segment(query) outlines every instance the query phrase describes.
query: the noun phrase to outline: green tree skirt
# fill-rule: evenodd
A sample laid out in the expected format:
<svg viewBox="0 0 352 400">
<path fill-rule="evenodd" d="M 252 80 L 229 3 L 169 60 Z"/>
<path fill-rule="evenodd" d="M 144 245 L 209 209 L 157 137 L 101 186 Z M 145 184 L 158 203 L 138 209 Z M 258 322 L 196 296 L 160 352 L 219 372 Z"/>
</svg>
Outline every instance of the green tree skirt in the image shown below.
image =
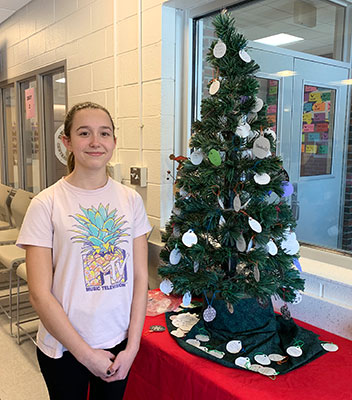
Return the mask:
<svg viewBox="0 0 352 400">
<path fill-rule="evenodd" d="M 172 323 L 172 319 L 190 312 L 194 318 L 196 314 L 201 318 L 184 337 L 177 337 L 173 335 L 180 346 L 189 352 L 232 368 L 244 369 L 270 376 L 286 373 L 307 363 L 326 353 L 317 334 L 298 326 L 292 319 L 285 319 L 280 315 L 275 315 L 271 301 L 262 306 L 253 298 L 247 298 L 233 305 L 233 313 L 230 312 L 225 301 L 221 300 L 214 300 L 212 306 L 216 311 L 216 317 L 212 322 L 206 322 L 203 318 L 203 311 L 208 305 L 200 305 L 194 308 L 186 308 L 181 311 L 166 313 L 166 320 L 169 333 L 174 332 L 178 328 Z"/>
</svg>

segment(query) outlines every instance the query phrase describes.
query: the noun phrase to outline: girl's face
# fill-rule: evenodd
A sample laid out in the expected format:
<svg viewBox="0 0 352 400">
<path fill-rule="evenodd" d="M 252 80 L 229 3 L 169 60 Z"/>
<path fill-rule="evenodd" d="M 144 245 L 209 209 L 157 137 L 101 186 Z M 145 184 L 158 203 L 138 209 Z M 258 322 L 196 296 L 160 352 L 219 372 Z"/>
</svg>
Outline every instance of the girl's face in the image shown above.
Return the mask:
<svg viewBox="0 0 352 400">
<path fill-rule="evenodd" d="M 113 135 L 113 128 L 109 117 L 103 110 L 97 109 L 90 109 L 88 108 L 77 111 L 73 118 L 70 134 L 70 139 L 63 134 L 63 141 L 67 149 L 73 153 L 75 158 L 75 169 L 100 170 L 105 170 L 106 165 L 111 158 L 116 144 L 116 141 Z"/>
</svg>

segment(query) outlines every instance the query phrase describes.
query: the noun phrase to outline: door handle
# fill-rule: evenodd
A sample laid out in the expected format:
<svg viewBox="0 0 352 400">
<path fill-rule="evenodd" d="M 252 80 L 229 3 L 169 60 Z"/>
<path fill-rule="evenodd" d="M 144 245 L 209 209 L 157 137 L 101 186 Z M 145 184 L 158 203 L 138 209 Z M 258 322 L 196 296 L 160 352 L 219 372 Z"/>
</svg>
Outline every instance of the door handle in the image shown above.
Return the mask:
<svg viewBox="0 0 352 400">
<path fill-rule="evenodd" d="M 291 198 L 291 205 L 292 213 L 296 221 L 298 221 L 300 216 L 300 208 L 298 198 L 298 185 L 297 183 L 293 183 L 294 191 Z"/>
</svg>

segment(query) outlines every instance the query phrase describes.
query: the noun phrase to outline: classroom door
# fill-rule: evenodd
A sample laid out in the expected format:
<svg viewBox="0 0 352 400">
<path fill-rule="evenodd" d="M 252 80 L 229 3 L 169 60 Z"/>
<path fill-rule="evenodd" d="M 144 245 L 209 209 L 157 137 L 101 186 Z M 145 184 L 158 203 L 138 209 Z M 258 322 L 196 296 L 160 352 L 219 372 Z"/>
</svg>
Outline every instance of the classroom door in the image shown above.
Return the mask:
<svg viewBox="0 0 352 400">
<path fill-rule="evenodd" d="M 343 167 L 345 135 L 346 130 L 347 86 L 341 82 L 348 79 L 348 69 L 333 65 L 329 65 L 295 58 L 294 65 L 295 70 L 293 96 L 291 164 L 290 173 L 292 182 L 296 183 L 296 196 L 299 207 L 297 231 L 298 237 L 301 241 L 337 249 L 339 240 L 339 234 L 342 230 L 341 219 L 343 200 Z"/>
<path fill-rule="evenodd" d="M 277 152 L 283 159 L 285 168 L 295 189 L 290 201 L 297 221 L 296 233 L 300 241 L 326 247 L 337 248 L 341 226 L 341 218 L 343 199 L 342 187 L 343 171 L 343 159 L 346 127 L 347 87 L 342 81 L 348 79 L 348 68 L 331 64 L 314 61 L 308 61 L 291 55 L 286 52 L 282 54 L 257 47 L 253 43 L 249 53 L 261 67 L 257 75 L 261 85 L 259 96 L 268 103 L 268 117 L 277 135 Z"/>
</svg>

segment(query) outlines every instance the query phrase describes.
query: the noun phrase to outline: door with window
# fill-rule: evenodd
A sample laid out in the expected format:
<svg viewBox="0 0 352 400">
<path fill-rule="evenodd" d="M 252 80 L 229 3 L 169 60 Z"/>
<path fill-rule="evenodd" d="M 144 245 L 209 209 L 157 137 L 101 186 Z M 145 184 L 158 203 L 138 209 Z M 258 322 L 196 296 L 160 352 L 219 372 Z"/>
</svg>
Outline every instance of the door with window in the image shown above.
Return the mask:
<svg viewBox="0 0 352 400">
<path fill-rule="evenodd" d="M 277 130 L 278 138 L 277 152 L 283 157 L 285 168 L 295 189 L 292 199 L 292 205 L 297 221 L 296 231 L 299 241 L 334 248 L 338 247 L 339 234 L 342 230 L 340 221 L 343 202 L 343 162 L 347 100 L 347 87 L 343 83 L 348 77 L 348 68 L 341 66 L 304 60 L 293 56 L 263 50 L 254 46 L 249 50 L 253 58 L 261 67 L 258 77 L 261 84 L 260 94 L 268 105 L 268 117 L 271 124 Z"/>
</svg>

